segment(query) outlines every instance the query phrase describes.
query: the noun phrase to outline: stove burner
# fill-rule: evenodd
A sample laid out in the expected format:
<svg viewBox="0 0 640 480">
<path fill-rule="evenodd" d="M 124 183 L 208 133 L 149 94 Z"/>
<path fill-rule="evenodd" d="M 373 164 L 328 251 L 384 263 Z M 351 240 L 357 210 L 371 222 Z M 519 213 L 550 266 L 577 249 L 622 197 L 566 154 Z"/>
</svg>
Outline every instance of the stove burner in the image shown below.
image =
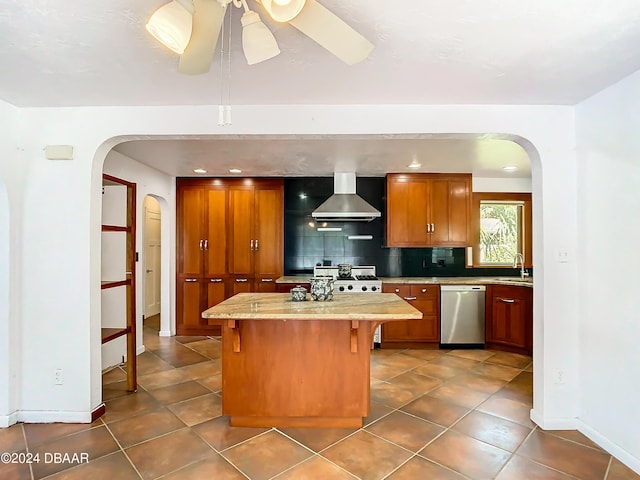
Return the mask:
<svg viewBox="0 0 640 480">
<path fill-rule="evenodd" d="M 374 275 L 358 275 L 355 277 L 359 280 L 372 281 L 378 280 L 378 278 Z"/>
</svg>

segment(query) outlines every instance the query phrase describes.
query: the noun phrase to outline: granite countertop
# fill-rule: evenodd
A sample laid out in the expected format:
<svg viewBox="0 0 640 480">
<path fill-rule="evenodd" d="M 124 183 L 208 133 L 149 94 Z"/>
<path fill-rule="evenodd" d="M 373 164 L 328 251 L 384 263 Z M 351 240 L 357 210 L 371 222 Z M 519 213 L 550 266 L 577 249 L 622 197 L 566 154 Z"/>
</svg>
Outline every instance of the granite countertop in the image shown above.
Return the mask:
<svg viewBox="0 0 640 480">
<path fill-rule="evenodd" d="M 257 320 L 289 319 L 304 320 L 352 320 L 379 321 L 421 319 L 422 313 L 394 293 L 370 295 L 354 294 L 345 294 L 335 295 L 331 301 L 320 302 L 311 300 L 309 296 L 307 301 L 295 302 L 291 300 L 291 295 L 287 293 L 240 293 L 204 311 L 201 317 L 209 319 L 225 320 L 229 319 L 236 320 L 250 319 Z"/>
<path fill-rule="evenodd" d="M 497 276 L 495 277 L 484 276 L 480 277 L 380 277 L 383 283 L 406 284 L 448 284 L 479 285 L 494 284 L 524 286 L 533 287 L 533 278 L 527 276 L 524 281 L 520 277 L 506 276 Z M 289 275 L 278 278 L 275 283 L 289 283 L 293 284 L 304 283 L 309 283 L 309 279 L 314 275 L 307 274 L 305 275 Z"/>
</svg>

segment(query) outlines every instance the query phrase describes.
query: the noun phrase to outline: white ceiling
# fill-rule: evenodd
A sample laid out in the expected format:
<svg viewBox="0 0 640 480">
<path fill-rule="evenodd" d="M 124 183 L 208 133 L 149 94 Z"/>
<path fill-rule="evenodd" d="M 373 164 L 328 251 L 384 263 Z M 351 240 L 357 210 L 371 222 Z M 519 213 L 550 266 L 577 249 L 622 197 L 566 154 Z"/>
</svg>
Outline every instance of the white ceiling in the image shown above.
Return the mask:
<svg viewBox="0 0 640 480">
<path fill-rule="evenodd" d="M 219 52 L 209 73 L 194 77 L 177 74 L 177 57 L 155 43 L 143 27 L 150 14 L 167 0 L 123 0 L 70 2 L 66 0 L 0 0 L 0 99 L 20 107 L 38 107 L 123 105 L 219 105 L 223 78 L 231 80 L 231 90 L 223 97 L 236 104 L 574 104 L 640 68 L 640 9 L 636 0 L 539 0 L 532 2 L 508 0 L 411 0 L 400 2 L 385 0 L 319 0 L 376 45 L 367 61 L 348 67 L 290 25 L 271 22 L 255 0 L 246 0 L 274 32 L 282 52 L 278 57 L 258 65 L 246 66 L 241 48 L 240 10 L 232 8 L 230 75 L 221 71 Z M 214 144 L 238 159 L 253 159 L 254 167 L 275 171 L 282 162 L 266 153 L 296 159 L 285 166 L 292 174 L 304 160 L 312 170 L 316 159 L 323 156 L 335 164 L 347 161 L 345 151 L 337 151 L 336 140 L 328 137 L 324 145 L 304 138 L 259 144 L 230 138 Z M 210 143 L 181 142 L 122 146 L 143 161 L 151 157 L 142 151 L 179 152 L 177 163 L 197 164 L 209 161 Z M 454 158 L 445 146 L 474 152 L 487 148 L 487 138 L 471 146 L 447 144 L 423 146 L 439 153 L 438 158 Z M 392 159 L 390 149 L 375 141 L 380 150 L 369 158 L 372 175 Z M 422 147 L 413 142 L 397 143 L 403 159 Z M 157 168 L 178 172 L 167 155 L 161 155 Z M 359 152 L 359 147 L 372 148 L 358 143 L 341 142 L 346 151 Z M 325 149 L 333 149 L 332 156 L 325 155 Z M 474 162 L 473 169 L 486 168 Z"/>
</svg>

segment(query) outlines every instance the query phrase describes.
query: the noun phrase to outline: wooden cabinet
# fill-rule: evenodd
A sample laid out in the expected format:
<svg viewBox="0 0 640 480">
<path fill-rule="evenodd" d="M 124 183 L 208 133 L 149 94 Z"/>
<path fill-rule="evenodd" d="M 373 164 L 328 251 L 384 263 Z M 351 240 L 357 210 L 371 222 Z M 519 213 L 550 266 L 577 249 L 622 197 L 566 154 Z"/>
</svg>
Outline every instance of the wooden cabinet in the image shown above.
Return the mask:
<svg viewBox="0 0 640 480">
<path fill-rule="evenodd" d="M 434 246 L 463 247 L 470 244 L 471 182 L 471 174 L 387 174 L 387 185 L 386 242 L 388 246 L 401 247 L 425 247 Z"/>
<path fill-rule="evenodd" d="M 532 289 L 528 287 L 497 285 L 488 285 L 487 290 L 486 313 L 486 347 L 530 355 L 532 354 Z"/>
<path fill-rule="evenodd" d="M 423 313 L 423 318 L 419 320 L 410 320 L 398 322 L 390 322 L 382 324 L 382 331 L 381 348 L 421 348 L 430 347 L 437 348 L 440 340 L 440 294 L 439 285 L 427 285 L 383 284 L 383 293 L 395 293 L 400 296 Z"/>
<path fill-rule="evenodd" d="M 220 326 L 208 325 L 200 316 L 202 311 L 237 293 L 256 291 L 268 292 L 276 290 L 275 280 L 282 275 L 283 261 L 283 179 L 206 179 L 178 178 L 177 183 L 177 334 L 182 335 L 220 335 Z"/>
</svg>

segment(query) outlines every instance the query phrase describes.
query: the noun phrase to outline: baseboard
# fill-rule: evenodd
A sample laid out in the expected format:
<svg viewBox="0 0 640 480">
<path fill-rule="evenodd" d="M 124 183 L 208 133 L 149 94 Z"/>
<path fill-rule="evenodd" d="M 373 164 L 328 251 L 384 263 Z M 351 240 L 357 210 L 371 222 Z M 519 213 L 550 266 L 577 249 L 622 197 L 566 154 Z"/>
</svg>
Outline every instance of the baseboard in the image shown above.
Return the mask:
<svg viewBox="0 0 640 480">
<path fill-rule="evenodd" d="M 640 460 L 616 444 L 612 442 L 606 437 L 599 432 L 583 422 L 578 420 L 577 423 L 577 430 L 595 443 L 636 473 L 640 475 Z"/>
<path fill-rule="evenodd" d="M 578 430 L 578 418 L 546 418 L 538 414 L 538 413 L 535 409 L 531 409 L 530 414 L 530 419 L 539 426 L 542 430 Z"/>
<path fill-rule="evenodd" d="M 145 352 L 146 350 L 145 346 L 143 345 L 141 345 L 137 347 L 136 351 L 136 355 L 139 355 Z"/>
<path fill-rule="evenodd" d="M 26 411 L 19 411 L 17 421 L 27 423 L 91 423 L 92 419 L 92 411 L 82 412 L 58 411 Z"/>
<path fill-rule="evenodd" d="M 18 421 L 18 412 L 13 412 L 13 413 L 6 415 L 0 415 L 0 428 L 6 428 L 17 423 Z"/>
<path fill-rule="evenodd" d="M 162 337 L 168 337 L 172 336 L 171 332 L 168 330 L 160 330 L 159 332 L 159 336 Z"/>
</svg>

